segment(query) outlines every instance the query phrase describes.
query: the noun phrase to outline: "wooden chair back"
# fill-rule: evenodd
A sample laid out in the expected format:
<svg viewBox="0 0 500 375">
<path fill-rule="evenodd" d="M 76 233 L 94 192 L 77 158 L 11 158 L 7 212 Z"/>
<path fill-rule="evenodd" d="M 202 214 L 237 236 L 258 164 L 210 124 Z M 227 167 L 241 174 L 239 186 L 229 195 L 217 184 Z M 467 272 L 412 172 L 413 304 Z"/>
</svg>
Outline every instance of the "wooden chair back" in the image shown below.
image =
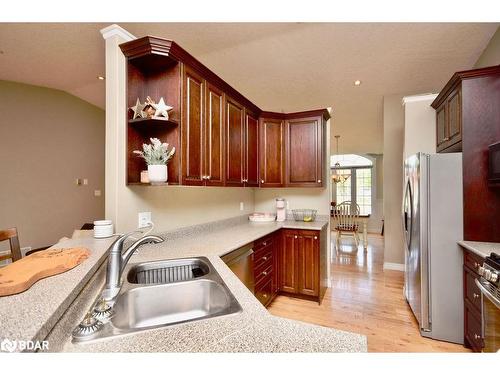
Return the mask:
<svg viewBox="0 0 500 375">
<path fill-rule="evenodd" d="M 10 244 L 10 253 L 2 255 L 0 255 L 0 261 L 8 259 L 12 259 L 12 262 L 19 260 L 22 256 L 20 248 L 17 230 L 16 228 L 11 228 L 4 230 L 0 230 L 0 242 L 4 241 L 9 240 Z"/>
<path fill-rule="evenodd" d="M 359 225 L 358 222 L 360 211 L 359 205 L 350 201 L 345 201 L 336 206 L 334 213 L 334 216 L 336 220 L 336 229 L 347 231 L 357 231 Z"/>
</svg>

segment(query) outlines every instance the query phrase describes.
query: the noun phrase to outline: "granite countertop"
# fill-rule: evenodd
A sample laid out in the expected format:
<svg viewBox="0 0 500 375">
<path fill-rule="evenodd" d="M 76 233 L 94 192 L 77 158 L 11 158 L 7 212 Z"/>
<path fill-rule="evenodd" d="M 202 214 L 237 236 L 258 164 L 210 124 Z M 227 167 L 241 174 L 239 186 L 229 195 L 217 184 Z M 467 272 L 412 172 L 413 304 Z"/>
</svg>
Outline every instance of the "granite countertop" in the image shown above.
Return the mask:
<svg viewBox="0 0 500 375">
<path fill-rule="evenodd" d="M 459 241 L 458 244 L 463 247 L 484 258 L 490 255 L 491 252 L 496 252 L 494 253 L 500 254 L 500 243 L 487 242 L 467 241 Z"/>
<path fill-rule="evenodd" d="M 220 256 L 282 228 L 322 230 L 328 226 L 328 221 L 318 221 L 310 223 L 301 223 L 292 221 L 265 223 L 254 223 L 238 218 L 159 234 L 165 238 L 165 242 L 155 245 L 145 245 L 131 258 L 130 263 L 195 256 L 204 256 L 208 258 L 242 307 L 241 313 L 159 328 L 89 343 L 71 344 L 71 330 L 84 316 L 86 309 L 66 306 L 66 300 L 75 299 L 75 294 L 79 294 L 105 258 L 105 250 L 112 240 L 77 239 L 65 241 L 56 246 L 87 246 L 91 251 L 91 257 L 79 267 L 60 275 L 40 281 L 30 289 L 29 294 L 0 298 L 0 313 L 9 317 L 0 329 L 0 337 L 29 339 L 35 337 L 42 340 L 50 327 L 67 311 L 59 324 L 67 326 L 58 333 L 51 333 L 52 339 L 61 342 L 61 351 L 82 352 L 220 352 L 365 352 L 367 348 L 366 336 L 272 316 L 221 260 Z M 101 288 L 94 279 L 87 286 L 97 285 L 88 293 L 92 302 Z M 45 298 L 38 298 L 36 290 L 46 290 Z M 58 285 L 65 282 L 70 283 L 61 290 Z M 39 310 L 44 311 L 43 315 L 39 315 Z M 75 303 L 83 297 L 77 297 Z"/>
</svg>

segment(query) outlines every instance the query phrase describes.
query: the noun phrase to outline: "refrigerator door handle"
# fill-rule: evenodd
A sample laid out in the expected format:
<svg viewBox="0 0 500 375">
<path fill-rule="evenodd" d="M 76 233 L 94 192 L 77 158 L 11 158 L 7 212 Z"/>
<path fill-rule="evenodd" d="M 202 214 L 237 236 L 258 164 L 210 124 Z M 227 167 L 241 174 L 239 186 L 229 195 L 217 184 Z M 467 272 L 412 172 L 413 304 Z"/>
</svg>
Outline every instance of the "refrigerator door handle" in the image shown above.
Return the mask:
<svg viewBox="0 0 500 375">
<path fill-rule="evenodd" d="M 412 235 L 413 209 L 412 191 L 410 181 L 408 178 L 406 185 L 404 200 L 403 211 L 403 215 L 405 239 L 406 248 L 409 253 L 410 249 Z"/>
</svg>

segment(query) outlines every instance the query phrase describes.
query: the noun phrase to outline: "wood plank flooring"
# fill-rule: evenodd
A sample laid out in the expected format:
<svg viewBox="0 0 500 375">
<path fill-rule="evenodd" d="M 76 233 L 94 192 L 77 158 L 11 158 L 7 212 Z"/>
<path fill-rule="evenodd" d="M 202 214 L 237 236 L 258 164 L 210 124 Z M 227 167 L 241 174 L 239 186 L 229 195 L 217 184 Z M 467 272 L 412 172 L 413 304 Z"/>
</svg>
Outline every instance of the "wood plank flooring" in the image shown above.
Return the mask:
<svg viewBox="0 0 500 375">
<path fill-rule="evenodd" d="M 333 246 L 331 265 L 332 285 L 328 290 L 321 306 L 315 302 L 279 295 L 269 306 L 269 311 L 274 315 L 366 335 L 368 339 L 368 351 L 373 352 L 468 352 L 469 350 L 460 345 L 423 338 L 419 333 L 417 323 L 403 295 L 404 273 L 397 271 L 383 270 L 383 236 L 369 235 L 369 246 L 367 252 L 363 251 L 362 246 L 357 250 L 352 239 L 346 237 L 342 239 L 342 244 L 338 250 Z"/>
</svg>

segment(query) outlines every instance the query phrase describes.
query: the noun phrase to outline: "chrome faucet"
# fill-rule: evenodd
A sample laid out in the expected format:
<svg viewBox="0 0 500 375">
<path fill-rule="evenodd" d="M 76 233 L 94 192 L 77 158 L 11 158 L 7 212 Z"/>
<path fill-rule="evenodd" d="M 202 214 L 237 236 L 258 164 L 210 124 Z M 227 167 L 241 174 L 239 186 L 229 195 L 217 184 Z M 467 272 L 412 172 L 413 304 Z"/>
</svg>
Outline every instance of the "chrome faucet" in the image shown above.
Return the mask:
<svg viewBox="0 0 500 375">
<path fill-rule="evenodd" d="M 119 292 L 121 288 L 121 277 L 124 269 L 129 260 L 139 246 L 148 243 L 159 243 L 164 241 L 161 237 L 150 235 L 142 237 L 137 240 L 123 253 L 123 246 L 126 239 L 136 232 L 130 232 L 117 238 L 110 247 L 106 277 L 106 283 L 102 295 L 103 298 L 108 300 L 114 298 Z"/>
</svg>

